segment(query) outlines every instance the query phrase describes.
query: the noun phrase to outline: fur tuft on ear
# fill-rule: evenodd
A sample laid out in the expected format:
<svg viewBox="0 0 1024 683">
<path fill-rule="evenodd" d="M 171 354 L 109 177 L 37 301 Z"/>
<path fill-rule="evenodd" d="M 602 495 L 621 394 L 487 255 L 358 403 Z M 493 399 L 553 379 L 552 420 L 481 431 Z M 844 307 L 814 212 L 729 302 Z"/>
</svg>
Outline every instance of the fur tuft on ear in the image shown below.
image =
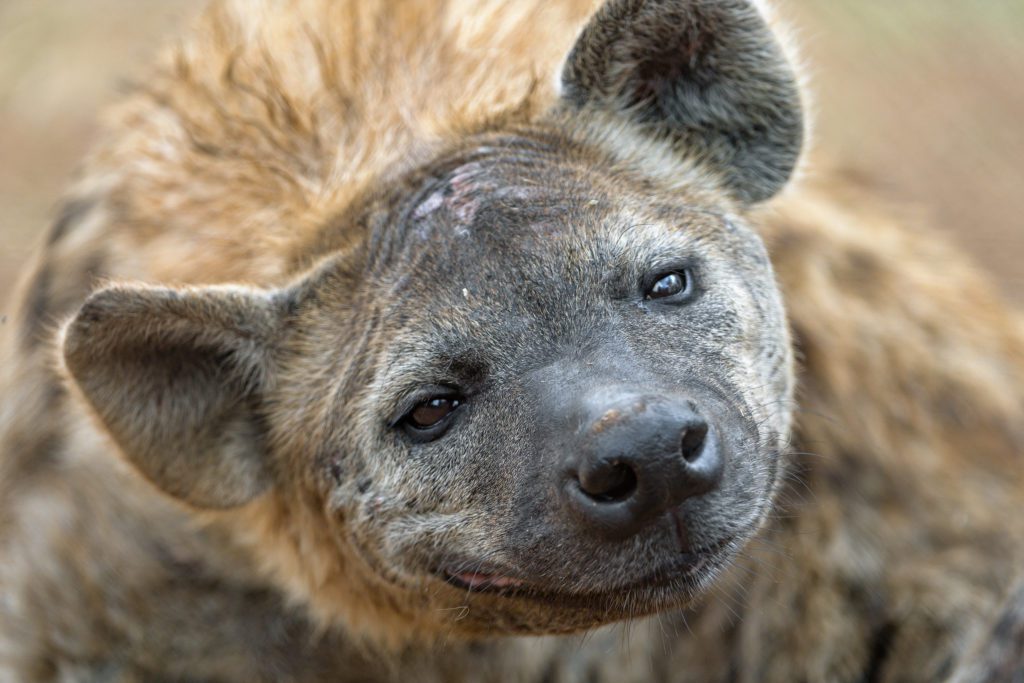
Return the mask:
<svg viewBox="0 0 1024 683">
<path fill-rule="evenodd" d="M 586 25 L 562 69 L 562 99 L 581 116 L 594 112 L 628 121 L 653 138 L 667 140 L 677 154 L 719 176 L 728 191 L 745 204 L 771 198 L 785 184 L 795 167 L 803 141 L 803 122 L 797 77 L 761 14 L 750 0 L 608 0 Z"/>
<path fill-rule="evenodd" d="M 117 285 L 95 292 L 63 330 L 63 362 L 68 375 L 131 463 L 148 479 L 168 494 L 200 508 L 226 508 L 244 504 L 270 487 L 271 479 L 259 403 L 272 377 L 271 345 L 288 311 L 284 295 L 237 287 L 176 289 Z"/>
</svg>

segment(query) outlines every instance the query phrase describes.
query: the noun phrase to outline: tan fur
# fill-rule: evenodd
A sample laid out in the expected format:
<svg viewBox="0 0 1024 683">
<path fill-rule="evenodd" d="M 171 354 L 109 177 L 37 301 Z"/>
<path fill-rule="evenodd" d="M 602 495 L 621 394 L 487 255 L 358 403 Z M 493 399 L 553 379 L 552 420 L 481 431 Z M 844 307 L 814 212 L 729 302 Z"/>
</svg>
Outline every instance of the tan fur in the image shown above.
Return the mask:
<svg viewBox="0 0 1024 683">
<path fill-rule="evenodd" d="M 783 287 L 798 354 L 797 475 L 783 492 L 779 512 L 701 608 L 637 624 L 628 641 L 617 628 L 598 631 L 590 643 L 554 638 L 487 643 L 486 658 L 447 641 L 446 615 L 423 616 L 388 593 L 364 591 L 366 566 L 318 523 L 324 501 L 267 496 L 236 510 L 198 513 L 164 498 L 121 461 L 80 400 L 57 389 L 56 330 L 100 281 L 139 281 L 163 285 L 239 283 L 261 287 L 283 286 L 313 267 L 322 227 L 400 173 L 467 133 L 531 121 L 554 102 L 553 75 L 594 4 L 588 0 L 361 0 L 349 2 L 263 0 L 214 3 L 143 84 L 107 115 L 106 135 L 67 197 L 89 204 L 80 221 L 42 251 L 20 290 L 18 324 L 4 327 L 0 368 L 0 622 L 0 680 L 92 680 L 59 662 L 107 657 L 108 643 L 127 634 L 150 659 L 124 667 L 113 680 L 142 680 L 175 658 L 160 649 L 161 633 L 181 628 L 210 595 L 181 595 L 181 621 L 159 621 L 146 609 L 148 587 L 168 581 L 165 563 L 138 553 L 134 542 L 150 533 L 173 550 L 175 567 L 203 559 L 254 591 L 283 591 L 265 614 L 294 613 L 296 635 L 278 650 L 242 643 L 244 633 L 227 632 L 188 673 L 202 680 L 260 680 L 262 659 L 298 653 L 340 673 L 325 680 L 543 680 L 729 680 L 731 668 L 739 680 L 849 680 L 884 649 L 884 680 L 935 680 L 950 675 L 950 653 L 983 647 L 986 625 L 999 614 L 1024 561 L 1024 527 L 1017 512 L 1024 502 L 1024 320 L 1000 302 L 991 285 L 936 234 L 905 227 L 838 173 L 810 180 L 755 214 Z M 47 302 L 42 321 L 30 319 L 44 272 Z M 293 451 L 309 438 L 298 418 L 286 437 Z M 714 193 L 716 179 L 699 178 L 691 192 Z M 427 631 L 436 637 L 425 653 L 410 643 Z M 315 667 L 279 680 L 321 680 Z M 283 398 L 281 410 L 295 410 L 308 396 Z M 378 647 L 388 648 L 389 666 L 376 662 Z M 21 332 L 40 325 L 30 343 Z"/>
</svg>

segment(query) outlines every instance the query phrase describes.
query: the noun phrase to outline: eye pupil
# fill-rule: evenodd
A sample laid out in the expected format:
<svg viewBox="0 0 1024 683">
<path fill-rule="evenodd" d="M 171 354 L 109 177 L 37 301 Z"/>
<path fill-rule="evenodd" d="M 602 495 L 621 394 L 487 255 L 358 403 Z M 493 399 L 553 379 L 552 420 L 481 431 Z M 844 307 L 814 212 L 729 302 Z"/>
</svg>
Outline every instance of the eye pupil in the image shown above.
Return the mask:
<svg viewBox="0 0 1024 683">
<path fill-rule="evenodd" d="M 658 299 L 670 297 L 685 291 L 688 287 L 688 282 L 689 278 L 687 273 L 673 272 L 660 277 L 650 288 L 647 295 L 648 299 Z"/>
<path fill-rule="evenodd" d="M 432 398 L 420 404 L 409 413 L 408 418 L 411 425 L 419 429 L 427 429 L 439 423 L 458 407 L 461 402 L 456 398 Z"/>
</svg>

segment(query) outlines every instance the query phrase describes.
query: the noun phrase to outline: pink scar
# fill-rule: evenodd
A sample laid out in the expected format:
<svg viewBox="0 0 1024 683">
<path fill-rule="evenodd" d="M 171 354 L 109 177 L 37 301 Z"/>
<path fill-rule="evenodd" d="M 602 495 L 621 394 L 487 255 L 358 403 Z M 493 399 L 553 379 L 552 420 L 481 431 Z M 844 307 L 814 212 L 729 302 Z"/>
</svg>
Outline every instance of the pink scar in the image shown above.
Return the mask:
<svg viewBox="0 0 1024 683">
<path fill-rule="evenodd" d="M 471 222 L 479 209 L 480 201 L 475 196 L 482 191 L 494 189 L 493 183 L 484 182 L 481 164 L 473 162 L 464 165 L 456 170 L 447 184 L 429 195 L 415 210 L 413 217 L 418 220 L 424 219 L 441 209 L 446 209 L 454 215 L 460 224 L 467 224 Z"/>
<path fill-rule="evenodd" d="M 448 181 L 424 199 L 413 213 L 413 219 L 421 221 L 442 210 L 447 211 L 455 220 L 454 230 L 456 235 L 464 236 L 469 234 L 468 230 L 485 201 L 490 202 L 497 200 L 524 204 L 536 199 L 541 193 L 540 188 L 522 184 L 503 186 L 487 175 L 483 165 L 478 162 L 470 162 L 456 169 Z M 550 232 L 550 226 L 543 226 L 540 232 Z"/>
</svg>

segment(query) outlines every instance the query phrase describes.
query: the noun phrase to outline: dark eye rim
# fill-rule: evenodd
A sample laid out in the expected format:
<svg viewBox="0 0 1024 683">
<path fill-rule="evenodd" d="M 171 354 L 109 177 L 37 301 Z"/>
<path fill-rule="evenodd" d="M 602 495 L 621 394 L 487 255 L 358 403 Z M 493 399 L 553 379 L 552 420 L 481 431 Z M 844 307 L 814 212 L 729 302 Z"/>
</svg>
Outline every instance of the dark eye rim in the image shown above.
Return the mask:
<svg viewBox="0 0 1024 683">
<path fill-rule="evenodd" d="M 641 284 L 641 290 L 644 302 L 648 304 L 661 304 L 665 303 L 674 304 L 686 302 L 694 298 L 699 292 L 696 268 L 693 264 L 681 264 L 651 271 L 649 275 L 645 277 Z M 659 281 L 674 274 L 682 276 L 685 285 L 682 291 L 665 297 L 651 297 L 651 290 Z"/>
<path fill-rule="evenodd" d="M 451 426 L 456 415 L 461 414 L 469 403 L 466 394 L 455 387 L 439 385 L 426 388 L 410 396 L 396 412 L 396 416 L 391 420 L 389 426 L 399 430 L 416 443 L 426 443 L 437 439 L 444 435 Z M 411 413 L 426 402 L 437 399 L 454 400 L 459 404 L 435 424 L 425 427 L 419 427 L 412 423 L 410 419 Z"/>
</svg>

